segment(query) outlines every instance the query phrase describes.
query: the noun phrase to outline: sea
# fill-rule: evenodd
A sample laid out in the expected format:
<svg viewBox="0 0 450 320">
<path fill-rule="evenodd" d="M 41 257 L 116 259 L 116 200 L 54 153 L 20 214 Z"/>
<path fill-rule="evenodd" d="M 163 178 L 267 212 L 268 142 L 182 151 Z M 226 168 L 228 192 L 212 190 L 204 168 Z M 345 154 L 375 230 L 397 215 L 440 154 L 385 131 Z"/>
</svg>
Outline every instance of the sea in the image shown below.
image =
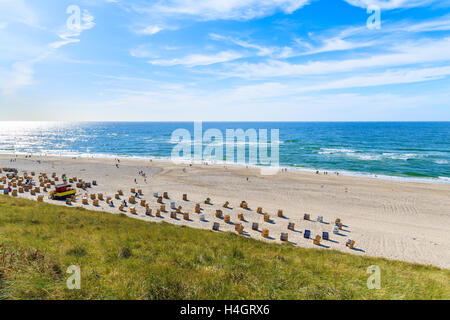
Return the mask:
<svg viewBox="0 0 450 320">
<path fill-rule="evenodd" d="M 222 148 L 222 152 L 214 151 L 214 160 L 204 156 L 201 161 L 221 162 L 231 164 L 226 158 L 226 131 L 241 129 L 245 132 L 257 132 L 260 146 L 263 133 L 267 130 L 267 147 L 277 140 L 279 165 L 289 170 L 316 171 L 394 180 L 450 184 L 450 122 L 204 122 L 200 123 L 188 122 L 0 122 L 0 153 L 15 155 L 40 155 L 78 157 L 157 159 L 170 159 L 173 155 L 173 150 L 182 141 L 174 133 L 185 132 L 188 136 L 182 143 L 194 146 L 200 142 L 203 149 L 213 145 L 217 148 Z M 265 165 L 242 160 L 240 162 L 232 161 L 234 165 Z M 245 145 L 247 157 L 253 142 L 246 140 Z M 209 132 L 213 132 L 217 135 L 209 140 L 204 137 Z M 194 129 L 200 126 L 202 130 L 200 134 Z M 216 157 L 223 154 L 222 160 Z"/>
</svg>

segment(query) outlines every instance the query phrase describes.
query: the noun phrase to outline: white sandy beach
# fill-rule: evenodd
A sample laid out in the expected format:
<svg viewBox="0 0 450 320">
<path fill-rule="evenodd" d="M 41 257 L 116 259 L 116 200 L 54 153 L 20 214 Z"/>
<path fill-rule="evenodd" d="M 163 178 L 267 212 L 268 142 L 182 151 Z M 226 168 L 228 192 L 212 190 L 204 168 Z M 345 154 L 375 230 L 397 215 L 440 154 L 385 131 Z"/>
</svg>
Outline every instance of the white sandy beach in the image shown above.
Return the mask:
<svg viewBox="0 0 450 320">
<path fill-rule="evenodd" d="M 150 202 L 152 209 L 160 208 L 152 194 L 168 192 L 171 200 L 165 200 L 166 206 L 174 201 L 190 214 L 190 220 L 186 222 L 180 214 L 177 220 L 171 219 L 168 211 L 161 218 L 144 216 L 145 209 L 136 203 L 137 215 L 125 214 L 147 221 L 158 222 L 162 221 L 204 229 L 211 229 L 213 222 L 219 222 L 221 230 L 234 232 L 234 225 L 215 217 L 215 209 L 221 209 L 225 215 L 229 213 L 232 222 L 238 222 L 237 213 L 244 213 L 245 236 L 271 242 L 279 242 L 280 232 L 288 232 L 290 242 L 296 246 L 317 248 L 321 250 L 335 249 L 356 254 L 382 257 L 450 268 L 450 184 L 411 183 L 356 177 L 329 175 L 293 171 L 281 172 L 272 176 L 262 176 L 259 169 L 234 166 L 175 164 L 169 161 L 127 160 L 122 159 L 117 169 L 115 159 L 102 159 L 43 157 L 33 156 L 30 160 L 20 155 L 15 162 L 10 162 L 12 155 L 0 155 L 0 167 L 16 167 L 21 175 L 25 171 L 65 174 L 70 177 L 78 177 L 88 181 L 97 180 L 98 186 L 88 189 L 88 193 L 101 193 L 112 198 L 119 188 L 125 192 L 123 199 L 128 199 L 131 187 L 144 190 L 142 198 Z M 304 229 L 311 230 L 312 237 L 325 231 L 329 231 L 331 241 L 322 241 L 320 247 L 313 244 L 311 239 L 302 238 Z M 101 201 L 99 207 L 92 206 L 92 200 L 85 208 L 119 214 L 119 201 L 115 200 L 115 208 L 111 208 Z M 251 222 L 258 222 L 261 228 L 269 229 L 271 239 L 264 239 L 259 231 L 251 231 Z M 208 221 L 202 223 L 194 210 L 195 203 L 200 203 Z M 340 218 L 345 226 L 339 235 L 332 234 L 335 218 Z M 271 215 L 272 223 L 264 222 L 263 215 L 255 213 L 258 206 Z M 345 247 L 348 237 L 356 241 L 356 251 Z M 242 200 L 247 201 L 251 210 L 243 210 L 239 206 Z M 286 230 L 289 222 L 295 222 L 295 231 Z M 277 209 L 283 209 L 285 218 L 277 217 Z M 147 184 L 138 172 L 142 170 L 147 174 Z M 64 205 L 64 202 L 52 201 L 46 195 L 44 201 Z M 318 215 L 323 215 L 325 223 L 315 222 Z M 303 220 L 304 213 L 311 214 L 312 221 Z M 222 208 L 224 201 L 229 201 L 231 209 Z M 212 206 L 203 203 L 207 197 L 211 198 Z M 35 198 L 27 192 L 19 197 Z M 184 193 L 188 195 L 189 201 L 181 201 Z M 80 198 L 73 206 L 82 206 Z M 84 191 L 80 190 L 78 194 L 83 195 Z"/>
</svg>

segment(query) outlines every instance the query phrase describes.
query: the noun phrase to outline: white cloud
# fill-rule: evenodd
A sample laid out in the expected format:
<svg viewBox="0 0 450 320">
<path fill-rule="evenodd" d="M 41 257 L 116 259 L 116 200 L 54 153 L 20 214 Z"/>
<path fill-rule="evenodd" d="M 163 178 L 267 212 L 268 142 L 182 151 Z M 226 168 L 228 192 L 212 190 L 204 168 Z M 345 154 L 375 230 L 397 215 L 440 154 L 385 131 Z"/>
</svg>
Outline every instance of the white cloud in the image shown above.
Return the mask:
<svg viewBox="0 0 450 320">
<path fill-rule="evenodd" d="M 236 52 L 232 51 L 224 51 L 212 55 L 194 54 L 186 56 L 182 58 L 177 58 L 166 60 L 161 59 L 159 60 L 153 60 L 148 62 L 154 65 L 164 66 L 168 66 L 181 65 L 189 67 L 202 66 L 225 62 L 238 59 L 243 57 L 242 55 Z"/>
<path fill-rule="evenodd" d="M 359 76 L 344 78 L 332 81 L 325 82 L 318 80 L 312 85 L 307 85 L 303 82 L 289 82 L 285 83 L 275 82 L 266 82 L 261 84 L 241 86 L 230 91 L 228 95 L 238 97 L 242 99 L 265 99 L 277 97 L 294 96 L 310 92 L 341 89 L 350 89 L 354 88 L 411 83 L 435 80 L 437 80 L 450 75 L 450 66 L 443 66 L 445 67 L 400 70 L 383 72 L 371 74 L 364 74 Z"/>
<path fill-rule="evenodd" d="M 289 14 L 308 4 L 311 0 L 220 0 L 169 0 L 164 2 L 159 2 L 156 4 L 145 7 L 141 7 L 137 9 L 138 11 L 157 14 L 176 15 L 184 15 L 197 17 L 204 20 L 227 19 L 247 20 L 255 18 L 267 16 L 279 11 Z"/>
<path fill-rule="evenodd" d="M 296 39 L 299 46 L 307 47 L 307 50 L 294 55 L 311 55 L 319 53 L 338 51 L 344 51 L 370 47 L 376 50 L 381 47 L 385 48 L 395 43 L 405 42 L 411 35 L 405 34 L 405 31 L 410 32 L 417 33 L 433 31 L 446 31 L 450 30 L 450 15 L 443 16 L 419 22 L 405 20 L 398 22 L 391 22 L 375 33 L 368 30 L 365 26 L 357 27 L 352 26 L 341 29 L 325 31 L 328 36 L 316 35 L 309 35 L 312 39 L 321 44 L 313 44 L 313 42 L 308 42 L 304 39 Z"/>
<path fill-rule="evenodd" d="M 263 46 L 239 39 L 225 36 L 214 33 L 210 33 L 210 37 L 214 40 L 220 40 L 240 46 L 247 49 L 252 49 L 256 51 L 256 55 L 262 57 L 270 57 L 276 59 L 282 59 L 295 57 L 305 55 L 311 55 L 319 53 L 350 50 L 368 47 L 372 46 L 378 43 L 377 41 L 367 40 L 366 36 L 364 40 L 356 39 L 347 40 L 346 38 L 357 36 L 366 35 L 367 28 L 363 27 L 348 27 L 337 32 L 331 36 L 326 37 L 320 36 L 314 36 L 316 42 L 320 43 L 316 45 L 299 38 L 294 39 L 295 45 L 293 47 L 287 46 L 282 47 L 276 46 Z"/>
<path fill-rule="evenodd" d="M 159 57 L 159 56 L 155 54 L 152 50 L 142 46 L 139 46 L 141 47 L 131 49 L 130 51 L 130 55 L 133 57 L 138 58 L 150 58 L 155 59 Z"/>
<path fill-rule="evenodd" d="M 33 74 L 34 72 L 32 67 L 32 63 L 26 62 L 17 62 L 12 65 L 11 70 L 3 77 L 1 83 L 0 81 L 0 86 L 2 90 L 2 95 L 11 95 L 15 94 L 18 89 L 22 87 L 31 85 L 33 82 Z"/>
<path fill-rule="evenodd" d="M 11 70 L 1 75 L 0 83 L 0 87 L 2 91 L 2 95 L 12 95 L 16 93 L 16 91 L 23 87 L 33 84 L 34 65 L 50 56 L 55 50 L 67 44 L 81 41 L 75 37 L 79 37 L 83 31 L 93 28 L 95 26 L 94 17 L 86 10 L 84 10 L 81 19 L 81 24 L 78 28 L 69 29 L 66 25 L 64 28 L 58 35 L 62 40 L 48 44 L 48 45 L 40 49 L 39 54 L 34 58 L 16 62 L 11 66 Z M 0 0 L 0 5 L 11 2 L 8 0 Z M 18 1 L 20 7 L 25 4 L 21 1 Z M 28 8 L 25 12 L 29 12 Z"/>
<path fill-rule="evenodd" d="M 417 32 L 438 31 L 445 31 L 450 30 L 450 15 L 447 15 L 433 20 L 429 20 L 419 23 L 411 24 L 407 26 L 403 27 L 403 30 L 413 32 Z"/>
<path fill-rule="evenodd" d="M 222 73 L 224 75 L 249 78 L 264 78 L 293 76 L 320 75 L 336 73 L 348 72 L 360 69 L 401 66 L 403 66 L 420 63 L 441 62 L 450 60 L 450 38 L 445 38 L 437 41 L 430 40 L 413 42 L 400 45 L 390 48 L 394 53 L 384 53 L 355 59 L 327 60 L 315 61 L 299 64 L 276 60 L 270 60 L 267 62 L 252 64 L 248 63 L 234 64 L 235 69 L 231 71 L 227 71 Z"/>
<path fill-rule="evenodd" d="M 379 8 L 387 10 L 401 8 L 408 8 L 428 5 L 439 1 L 433 0 L 343 0 L 346 2 L 354 6 L 363 8 L 367 8 L 372 5 L 378 6 Z"/>
<path fill-rule="evenodd" d="M 400 84 L 419 82 L 435 80 L 441 79 L 449 75 L 450 75 L 450 66 L 441 66 L 443 67 L 429 68 L 408 69 L 404 70 L 388 71 L 376 74 L 367 74 L 359 76 L 342 79 L 335 81 L 331 81 L 307 88 L 307 90 L 316 90 L 337 89 L 361 87 L 365 87 L 385 85 Z"/>
<path fill-rule="evenodd" d="M 148 35 L 153 35 L 163 30 L 163 28 L 159 26 L 155 25 L 151 25 L 136 31 L 137 34 Z"/>
<path fill-rule="evenodd" d="M 0 0 L 0 21 L 11 22 L 17 22 L 25 24 L 32 27 L 40 27 L 38 18 L 34 10 L 30 8 L 24 0 Z"/>
<path fill-rule="evenodd" d="M 333 37 L 335 38 L 324 39 L 322 45 L 316 48 L 312 48 L 308 51 L 302 53 L 302 55 L 310 55 L 320 53 L 330 52 L 337 51 L 343 51 L 361 48 L 368 47 L 373 45 L 376 43 L 373 41 L 350 41 L 343 39 L 339 37 Z"/>
<path fill-rule="evenodd" d="M 293 52 L 292 48 L 288 47 L 266 46 L 259 45 L 242 40 L 220 35 L 219 34 L 211 33 L 210 36 L 213 40 L 220 40 L 228 42 L 239 46 L 243 48 L 255 50 L 257 55 L 262 57 L 269 56 L 275 58 L 287 58 L 292 56 Z"/>
</svg>

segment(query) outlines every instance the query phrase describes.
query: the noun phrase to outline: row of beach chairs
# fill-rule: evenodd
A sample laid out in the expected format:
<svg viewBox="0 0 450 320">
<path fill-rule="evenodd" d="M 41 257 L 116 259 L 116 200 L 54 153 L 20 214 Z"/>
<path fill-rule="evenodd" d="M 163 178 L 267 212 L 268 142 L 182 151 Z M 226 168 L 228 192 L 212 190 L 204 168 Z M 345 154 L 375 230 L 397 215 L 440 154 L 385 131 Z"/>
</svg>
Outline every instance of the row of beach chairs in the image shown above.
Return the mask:
<svg viewBox="0 0 450 320">
<path fill-rule="evenodd" d="M 16 176 L 9 174 L 5 177 L 0 178 L 0 183 L 4 183 L 11 187 L 18 188 L 18 190 L 15 189 L 11 192 L 13 196 L 26 191 L 34 195 L 41 192 L 40 187 L 45 192 L 59 181 L 59 179 L 54 172 L 51 179 L 42 173 L 39 176 L 39 187 L 24 186 L 24 181 L 28 179 L 32 180 L 36 173 L 31 171 L 31 176 L 26 174 L 22 177 Z M 166 212 L 165 204 L 163 204 L 163 199 L 170 199 L 168 192 L 164 192 L 161 196 L 158 192 L 153 194 L 161 208 L 155 210 L 155 216 L 160 217 L 162 212 Z M 176 207 L 175 202 L 170 202 L 170 208 L 175 210 L 170 213 L 170 218 L 177 218 L 177 214 L 183 214 L 183 220 L 190 220 L 189 212 L 182 212 L 182 206 Z M 130 204 L 136 204 L 136 194 L 142 197 L 143 193 L 141 189 L 130 188 L 131 195 L 128 199 Z M 78 188 L 86 189 L 91 184 L 75 177 L 68 179 L 69 183 L 76 183 Z M 99 206 L 99 201 L 105 200 L 102 193 L 95 194 L 90 194 L 90 198 L 94 206 Z M 140 205 L 145 208 L 145 215 L 152 216 L 153 211 L 145 199 L 140 199 Z M 329 232 L 322 232 L 322 235 L 318 235 L 313 239 L 313 243 L 317 245 L 320 244 L 320 239 L 329 240 Z M 224 223 L 230 223 L 231 219 L 230 215 L 223 215 L 222 210 L 216 210 L 216 218 L 223 218 Z M 263 207 L 257 207 L 256 213 L 264 215 L 264 222 L 270 222 L 270 216 L 267 212 L 263 212 Z M 200 216 L 200 221 L 205 221 L 205 214 L 201 212 L 200 203 L 196 203 L 194 211 Z M 343 225 L 340 219 L 336 219 L 333 229 L 333 233 L 339 233 Z M 240 234 L 243 234 L 244 227 L 242 223 L 235 223 L 235 231 Z M 269 230 L 264 227 L 261 231 L 262 238 L 269 238 Z M 288 232 L 282 232 L 280 236 L 280 241 L 288 241 Z M 118 201 L 124 194 L 122 190 L 118 190 L 114 197 Z M 346 244 L 347 247 L 353 248 L 356 241 L 349 239 Z M 295 230 L 295 223 L 289 221 L 287 229 L 293 231 Z M 248 204 L 245 200 L 240 203 L 240 208 L 248 210 Z M 308 239 L 312 236 L 310 230 L 305 230 L 303 236 Z M 218 231 L 220 227 L 219 222 L 214 222 L 212 229 Z M 133 206 L 129 208 L 131 214 L 137 214 L 137 208 Z M 252 230 L 259 230 L 259 224 L 255 222 L 252 225 Z M 283 210 L 279 209 L 277 212 L 277 217 L 284 217 Z M 311 214 L 304 213 L 304 220 L 311 220 Z M 244 213 L 238 213 L 238 220 L 244 221 Z M 188 201 L 187 194 L 182 194 L 182 201 Z M 70 205 L 76 198 L 67 199 L 66 203 Z M 229 208 L 230 203 L 227 201 L 223 204 L 223 208 Z M 89 203 L 87 198 L 83 198 L 81 202 L 85 205 Z M 123 212 L 126 208 L 122 203 L 118 209 Z M 112 197 L 106 197 L 106 203 L 112 203 Z M 323 222 L 323 216 L 317 216 L 317 222 Z M 207 198 L 204 202 L 206 204 L 211 204 L 211 199 Z M 43 201 L 43 195 L 39 195 L 37 201 Z M 97 181 L 93 181 L 93 185 L 97 185 Z M 5 187 L 0 184 L 0 189 Z"/>
</svg>

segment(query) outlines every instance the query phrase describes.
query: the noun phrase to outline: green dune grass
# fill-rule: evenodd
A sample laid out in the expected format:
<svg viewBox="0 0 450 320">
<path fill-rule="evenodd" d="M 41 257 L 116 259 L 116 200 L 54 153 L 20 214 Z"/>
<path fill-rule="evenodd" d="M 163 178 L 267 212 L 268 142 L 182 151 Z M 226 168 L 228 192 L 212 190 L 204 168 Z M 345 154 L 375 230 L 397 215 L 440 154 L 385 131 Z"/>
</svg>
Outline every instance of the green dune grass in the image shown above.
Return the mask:
<svg viewBox="0 0 450 320">
<path fill-rule="evenodd" d="M 440 269 L 435 267 L 343 253 L 331 250 L 298 248 L 291 245 L 270 244 L 230 233 L 200 230 L 163 223 L 149 223 L 121 216 L 75 208 L 70 208 L 21 199 L 0 196 L 0 299 L 7 299 L 450 299 L 450 270 Z M 66 281 L 69 276 L 66 271 L 70 265 L 78 265 L 81 269 L 81 290 L 67 290 Z M 369 275 L 365 272 L 370 265 L 378 265 L 381 270 L 381 290 L 369 290 L 366 285 Z"/>
</svg>

